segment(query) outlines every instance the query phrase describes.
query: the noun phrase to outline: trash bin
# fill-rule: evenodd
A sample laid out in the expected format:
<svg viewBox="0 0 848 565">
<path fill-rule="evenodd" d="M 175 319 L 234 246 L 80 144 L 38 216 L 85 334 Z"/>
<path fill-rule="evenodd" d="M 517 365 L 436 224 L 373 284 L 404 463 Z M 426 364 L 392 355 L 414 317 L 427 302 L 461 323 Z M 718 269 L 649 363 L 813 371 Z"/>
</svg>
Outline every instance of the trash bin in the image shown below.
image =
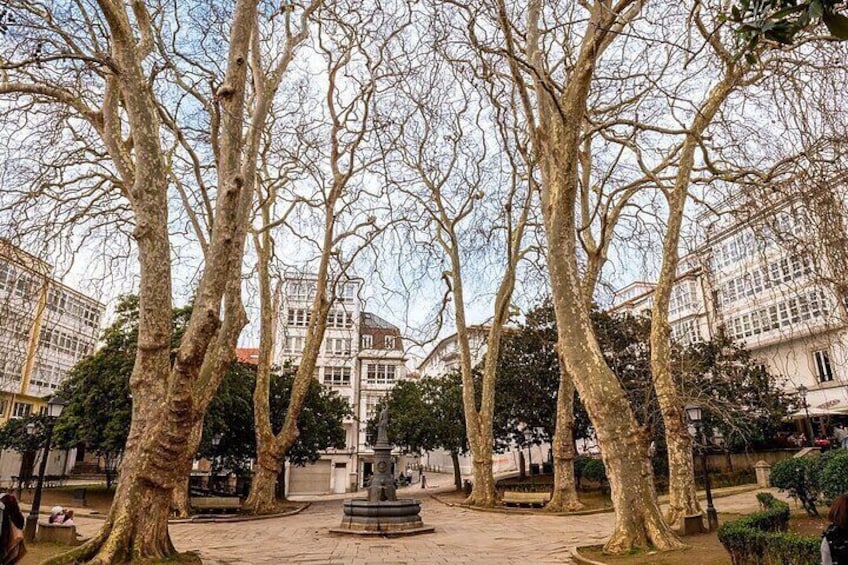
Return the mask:
<svg viewBox="0 0 848 565">
<path fill-rule="evenodd" d="M 470 496 L 472 492 L 473 486 L 472 482 L 471 481 L 466 479 L 464 482 L 464 492 L 465 496 Z"/>
<path fill-rule="evenodd" d="M 536 463 L 532 463 L 530 466 L 530 475 L 539 475 L 540 473 L 540 465 Z"/>
</svg>

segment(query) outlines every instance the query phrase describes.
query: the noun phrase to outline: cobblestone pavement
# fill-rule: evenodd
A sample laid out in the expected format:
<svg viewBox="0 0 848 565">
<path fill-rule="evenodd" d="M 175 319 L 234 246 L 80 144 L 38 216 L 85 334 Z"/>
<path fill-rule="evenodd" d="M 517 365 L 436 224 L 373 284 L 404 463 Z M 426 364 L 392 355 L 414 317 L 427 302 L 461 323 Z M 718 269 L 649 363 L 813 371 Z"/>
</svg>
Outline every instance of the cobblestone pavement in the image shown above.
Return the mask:
<svg viewBox="0 0 848 565">
<path fill-rule="evenodd" d="M 180 551 L 197 550 L 206 564 L 263 564 L 267 563 L 330 564 L 498 564 L 537 564 L 570 563 L 569 550 L 572 546 L 600 543 L 610 534 L 614 523 L 612 513 L 576 516 L 519 515 L 477 511 L 447 506 L 428 497 L 423 498 L 422 516 L 425 523 L 436 527 L 436 533 L 402 538 L 376 539 L 329 535 L 327 530 L 338 525 L 342 514 L 342 503 L 338 500 L 313 502 L 311 506 L 299 514 L 280 518 L 235 523 L 171 524 L 170 531 L 175 545 Z M 756 509 L 755 493 L 747 492 L 715 500 L 720 512 L 746 512 Z M 101 521 L 81 517 L 77 528 L 85 535 L 94 534 Z"/>
</svg>

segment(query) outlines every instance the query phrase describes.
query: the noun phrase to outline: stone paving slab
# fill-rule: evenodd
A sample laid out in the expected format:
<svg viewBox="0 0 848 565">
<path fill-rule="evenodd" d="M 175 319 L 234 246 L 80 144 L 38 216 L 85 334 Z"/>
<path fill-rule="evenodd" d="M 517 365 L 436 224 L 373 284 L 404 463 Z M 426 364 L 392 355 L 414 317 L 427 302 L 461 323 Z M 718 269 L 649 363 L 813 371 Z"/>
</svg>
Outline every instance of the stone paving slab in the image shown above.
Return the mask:
<svg viewBox="0 0 848 565">
<path fill-rule="evenodd" d="M 339 525 L 342 514 L 342 501 L 313 502 L 309 508 L 297 515 L 251 522 L 200 524 L 196 523 L 174 524 L 170 526 L 171 537 L 179 551 L 198 551 L 206 564 L 264 564 L 268 563 L 327 564 L 467 565 L 476 564 L 554 564 L 571 563 L 570 547 L 603 543 L 612 531 L 615 517 L 612 513 L 578 516 L 517 515 L 478 512 L 459 507 L 450 507 L 426 497 L 422 502 L 422 518 L 426 524 L 435 526 L 436 533 L 397 539 L 365 539 L 329 535 L 329 529 Z M 749 512 L 756 509 L 757 503 L 753 491 L 718 499 L 715 504 L 720 512 Z M 103 521 L 81 516 L 77 521 L 78 530 L 85 536 L 93 535 Z"/>
</svg>

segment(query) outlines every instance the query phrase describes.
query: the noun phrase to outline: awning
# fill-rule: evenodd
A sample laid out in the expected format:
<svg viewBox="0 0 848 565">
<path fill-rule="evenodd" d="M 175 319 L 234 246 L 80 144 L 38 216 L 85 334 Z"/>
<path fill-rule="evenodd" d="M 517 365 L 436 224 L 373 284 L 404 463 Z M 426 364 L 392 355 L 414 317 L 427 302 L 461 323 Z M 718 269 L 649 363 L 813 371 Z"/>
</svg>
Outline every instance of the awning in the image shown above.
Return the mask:
<svg viewBox="0 0 848 565">
<path fill-rule="evenodd" d="M 801 409 L 793 413 L 790 417 L 794 419 L 805 418 L 808 412 L 810 417 L 814 417 L 834 415 L 844 415 L 848 414 L 848 387 L 844 386 L 839 386 L 830 388 L 811 390 L 806 393 L 807 410 Z"/>
<path fill-rule="evenodd" d="M 794 419 L 802 419 L 808 417 L 816 417 L 836 415 L 846 415 L 846 412 L 842 411 L 831 410 L 816 408 L 808 408 L 805 412 L 804 408 L 789 415 L 789 418 Z"/>
</svg>

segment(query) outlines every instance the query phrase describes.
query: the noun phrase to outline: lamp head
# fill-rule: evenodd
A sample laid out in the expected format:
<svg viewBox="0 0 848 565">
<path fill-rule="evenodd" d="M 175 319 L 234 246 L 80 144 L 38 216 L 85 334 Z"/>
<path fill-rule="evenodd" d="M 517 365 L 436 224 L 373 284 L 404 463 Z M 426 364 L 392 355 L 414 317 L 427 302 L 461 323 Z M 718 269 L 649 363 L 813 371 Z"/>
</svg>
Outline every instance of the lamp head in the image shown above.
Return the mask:
<svg viewBox="0 0 848 565">
<path fill-rule="evenodd" d="M 47 403 L 47 414 L 52 418 L 58 418 L 61 414 L 63 410 L 67 403 L 56 395 L 53 395 Z"/>
<path fill-rule="evenodd" d="M 694 405 L 687 405 L 685 408 L 688 417 L 691 422 L 696 423 L 701 421 L 702 414 L 702 410 L 700 406 Z"/>
</svg>

